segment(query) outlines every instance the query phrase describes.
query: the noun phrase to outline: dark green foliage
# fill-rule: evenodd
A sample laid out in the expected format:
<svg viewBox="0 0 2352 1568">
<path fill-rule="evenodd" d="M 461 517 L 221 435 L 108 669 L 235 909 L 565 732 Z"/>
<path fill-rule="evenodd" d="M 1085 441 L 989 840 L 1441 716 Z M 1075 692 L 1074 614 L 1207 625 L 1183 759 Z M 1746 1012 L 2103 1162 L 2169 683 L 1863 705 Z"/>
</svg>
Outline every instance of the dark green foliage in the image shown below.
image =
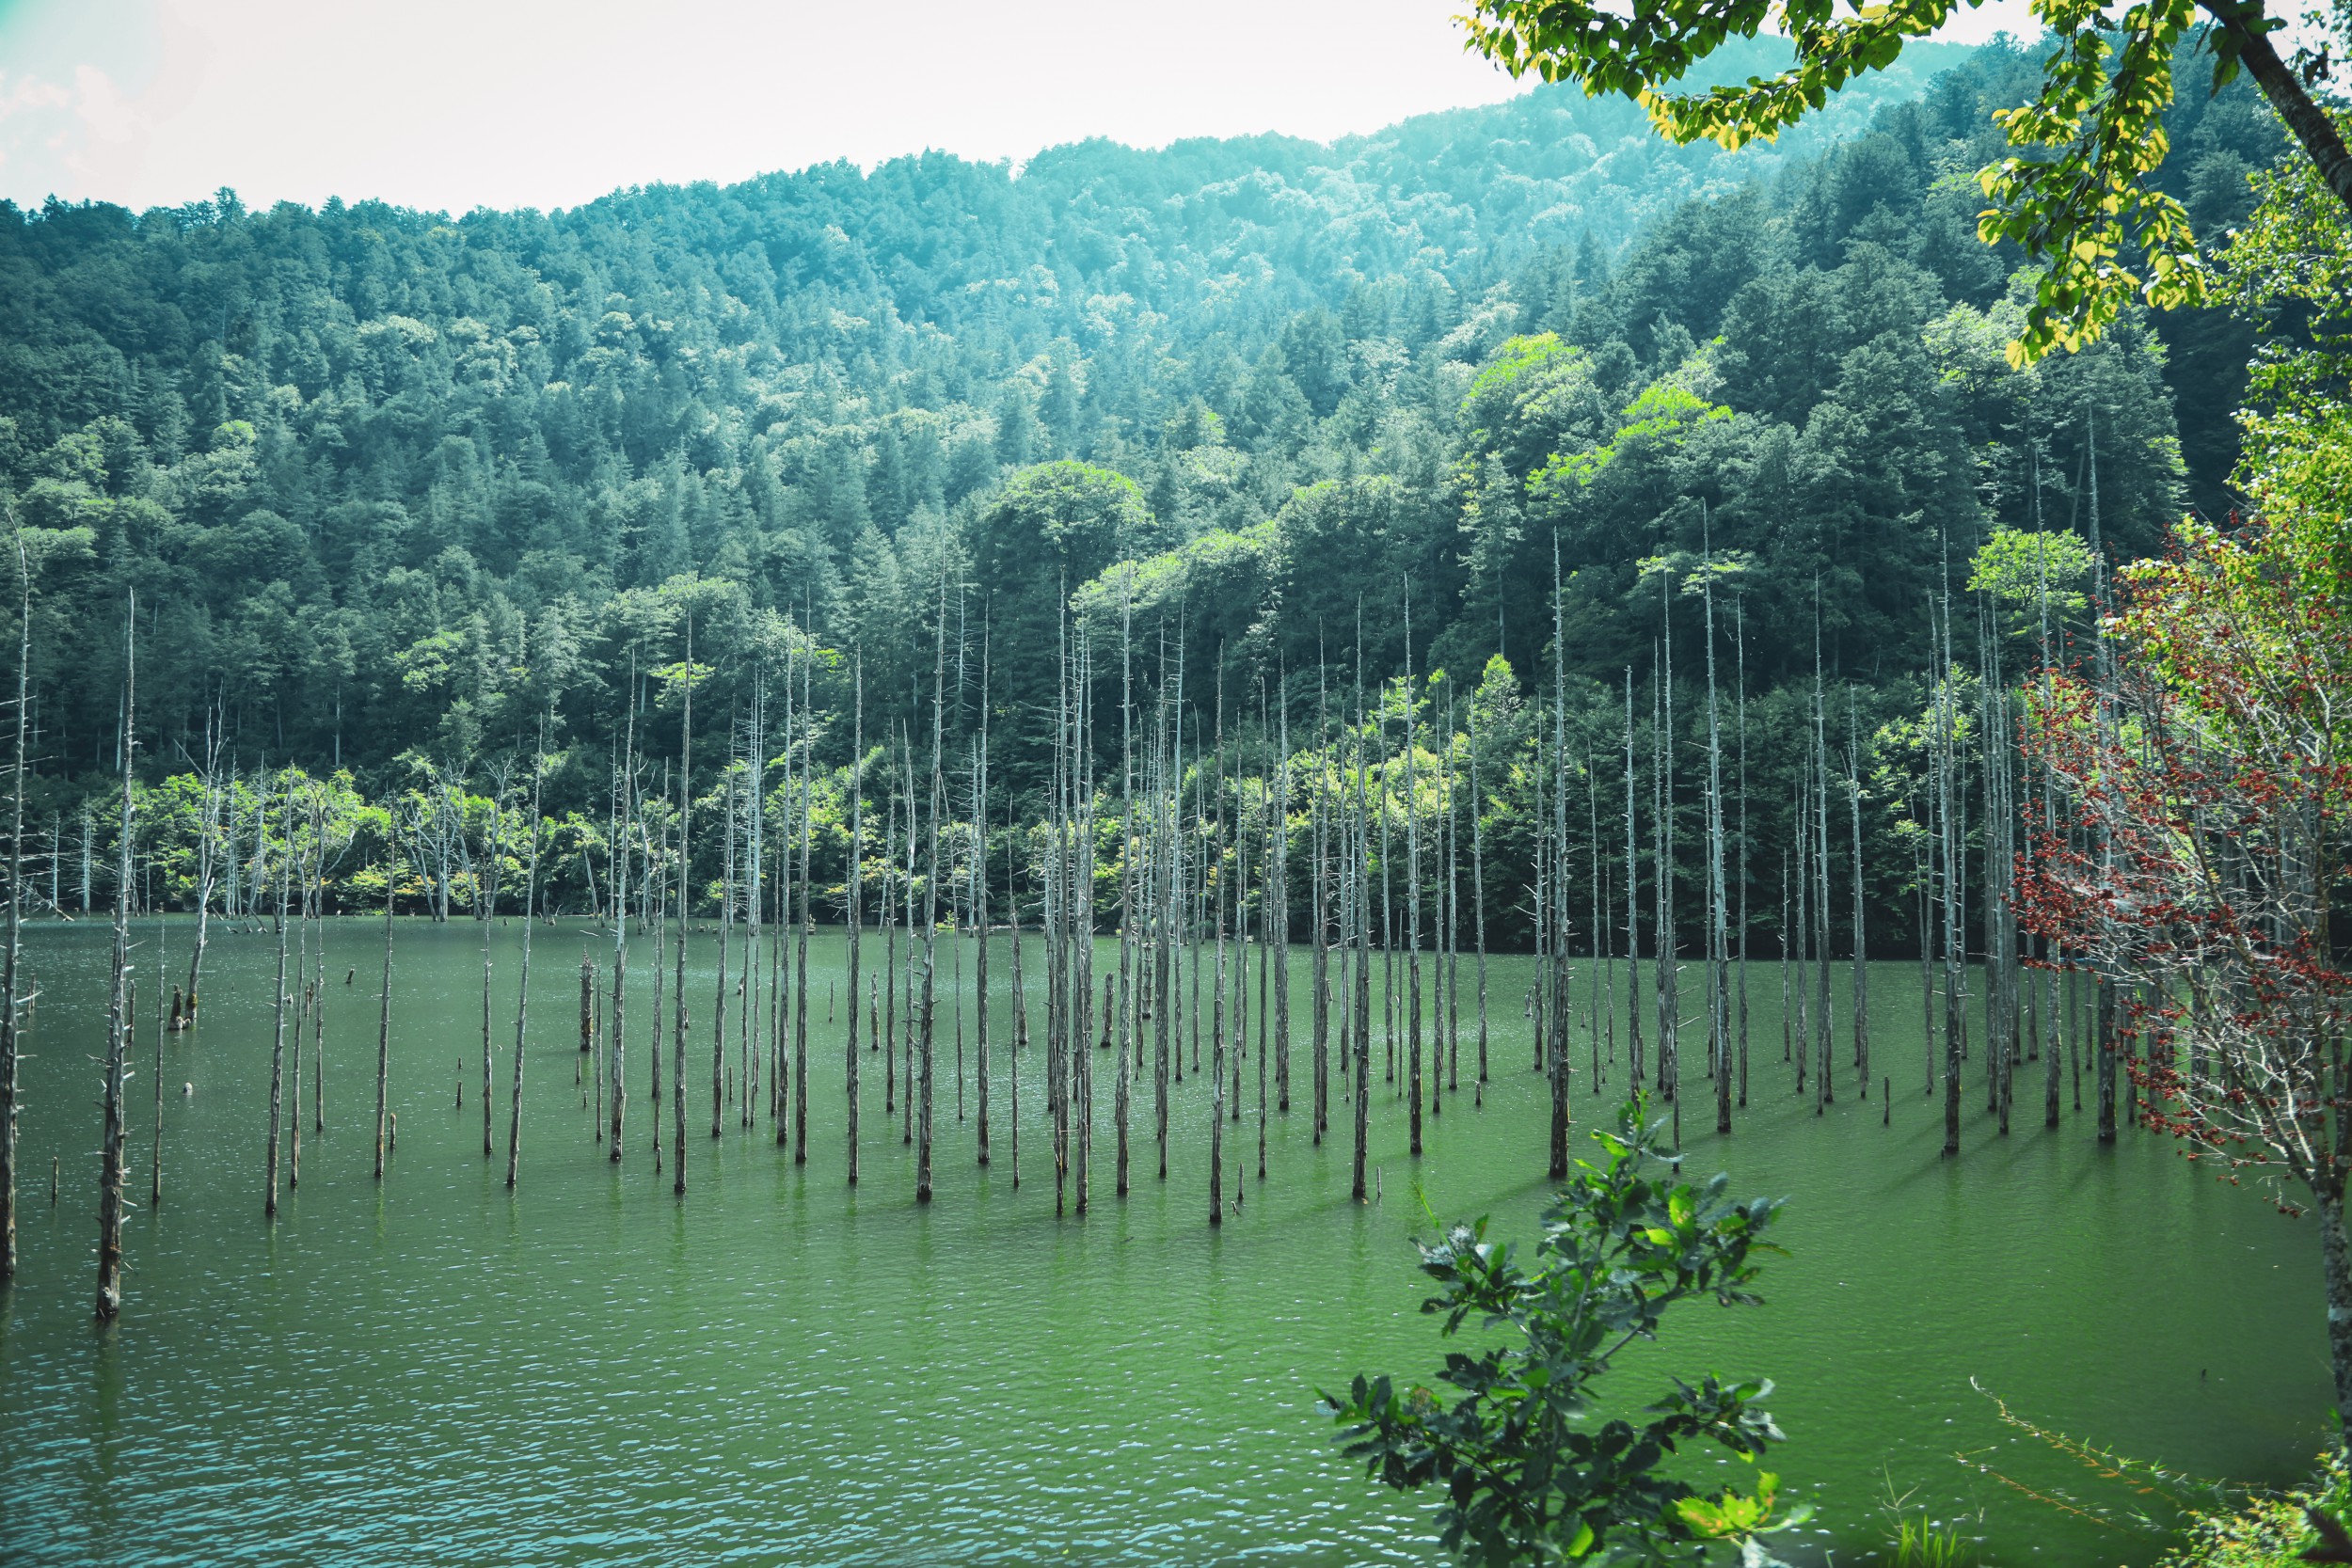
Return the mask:
<svg viewBox="0 0 2352 1568">
<path fill-rule="evenodd" d="M 1648 1123 L 1643 1100 L 1621 1107 L 1617 1133 L 1595 1133 L 1607 1157 L 1597 1164 L 1583 1161 L 1545 1217 L 1533 1268 L 1521 1268 L 1508 1244 L 1488 1241 L 1485 1219 L 1421 1246 L 1422 1270 L 1441 1286 L 1422 1310 L 1442 1316 L 1448 1338 L 1470 1323 L 1500 1340 L 1481 1353 L 1450 1351 L 1438 1378 L 1453 1393 L 1358 1375 L 1344 1399 L 1326 1395 L 1349 1452 L 1390 1486 L 1407 1491 L 1434 1483 L 1447 1493 L 1437 1518 L 1444 1544 L 1474 1568 L 1543 1562 L 1695 1560 L 1706 1540 L 1767 1531 L 1772 1476 L 1759 1475 L 1756 1499 L 1725 1493 L 1704 1498 L 1673 1471 L 1681 1446 L 1704 1440 L 1753 1461 L 1784 1436 L 1756 1402 L 1771 1393 L 1770 1381 L 1677 1380 L 1640 1421 L 1597 1418 L 1597 1382 L 1629 1343 L 1655 1338 L 1665 1313 L 1679 1303 L 1711 1299 L 1723 1307 L 1758 1304 L 1751 1289 L 1778 1200 L 1730 1200 L 1724 1175 L 1697 1187 L 1677 1179 L 1680 1157 L 1667 1152 L 1664 1122 Z"/>
<path fill-rule="evenodd" d="M 1968 163 L 1988 202 L 1974 227 L 1982 238 L 2022 247 L 2037 265 L 2031 298 L 2010 350 L 2018 365 L 2080 347 L 2146 303 L 2170 309 L 2210 304 L 2205 261 L 2190 210 L 2162 176 L 2182 127 L 2182 98 L 2215 99 L 2243 72 L 2252 78 L 2338 207 L 2352 207 L 2352 158 L 2329 108 L 2330 43 L 2310 12 L 2321 42 L 2287 42 L 2292 60 L 2277 53 L 2287 20 L 2258 0 L 2203 0 L 2201 6 L 2137 8 L 2115 19 L 2097 9 L 2038 12 L 2037 60 L 2008 72 L 1995 98 L 1999 144 L 1968 148 Z M 1583 0 L 1480 0 L 1463 20 L 1472 48 L 1510 72 L 1638 102 L 1661 135 L 1677 145 L 1707 139 L 1731 150 L 1787 134 L 1936 35 L 1952 14 L 1945 0 L 1894 0 L 1844 14 L 1756 0 L 1694 0 L 1679 6 L 1622 8 Z M 1811 194 L 1831 232 L 1884 241 L 1902 230 L 1945 231 L 1955 214 L 1943 203 L 1915 204 L 1902 176 L 1926 161 L 1931 148 L 1916 120 L 1896 115 L 1855 147 Z M 1788 31 L 1794 47 L 1772 72 L 1724 81 L 1718 54 L 1765 31 Z"/>
<path fill-rule="evenodd" d="M 696 759 L 715 769 L 780 615 L 864 661 L 871 734 L 921 733 L 939 585 L 969 638 L 992 628 L 996 788 L 1021 798 L 1039 778 L 1064 580 L 1112 636 L 1116 562 L 1136 559 L 1134 635 L 1184 655 L 1186 702 L 1213 703 L 1219 657 L 1234 691 L 1329 659 L 1380 678 L 1402 665 L 1402 596 L 1410 582 L 1422 669 L 1479 670 L 1500 650 L 1522 681 L 1548 687 L 1553 546 L 1567 582 L 1563 653 L 1596 683 L 1647 678 L 1666 633 L 1684 670 L 1701 666 L 1697 616 L 1663 618 L 1635 562 L 1714 546 L 1745 554 L 1749 677 L 1759 693 L 1811 672 L 1817 616 L 1830 673 L 1884 696 L 1926 665 L 1925 598 L 1957 578 L 1989 524 L 2087 528 L 2095 475 L 2104 541 L 2124 552 L 2152 546 L 2184 496 L 2172 387 L 2221 384 L 2226 333 L 2159 340 L 2129 316 L 2094 350 L 2019 375 L 2003 363 L 2018 258 L 1967 239 L 1963 168 L 1997 135 L 1983 117 L 2031 66 L 2013 50 L 1937 48 L 1773 146 L 1732 155 L 1659 144 L 1635 107 L 1550 89 L 1322 148 L 1279 138 L 1050 150 L 1015 173 L 937 155 L 710 186 L 630 190 L 565 213 L 414 214 L 373 203 L 248 212 L 231 198 L 136 215 L 103 205 L 0 211 L 0 482 L 35 530 L 87 530 L 91 547 L 43 575 L 33 677 L 42 769 L 33 816 L 68 816 L 109 770 L 125 590 L 145 605 L 144 767 L 170 765 L 214 722 L 237 764 L 345 765 L 373 795 L 405 787 L 420 758 L 454 771 L 526 752 L 545 714 L 565 759 L 546 782 L 552 811 L 602 815 L 605 767 L 632 704 L 656 768 L 680 746 L 658 672 L 678 660 L 688 579 L 698 580 Z M 2189 200 L 2231 212 L 2235 169 L 2266 163 L 2276 135 L 2244 90 L 2173 111 Z M 2217 499 L 2233 436 L 2201 394 L 2190 483 Z M 1772 68 L 1780 44 L 1727 45 L 1727 72 Z M 846 657 L 818 671 L 817 703 L 838 713 Z M 960 747 L 981 717 L 960 697 L 945 725 Z M 823 764 L 846 761 L 846 726 L 818 730 Z"/>
</svg>

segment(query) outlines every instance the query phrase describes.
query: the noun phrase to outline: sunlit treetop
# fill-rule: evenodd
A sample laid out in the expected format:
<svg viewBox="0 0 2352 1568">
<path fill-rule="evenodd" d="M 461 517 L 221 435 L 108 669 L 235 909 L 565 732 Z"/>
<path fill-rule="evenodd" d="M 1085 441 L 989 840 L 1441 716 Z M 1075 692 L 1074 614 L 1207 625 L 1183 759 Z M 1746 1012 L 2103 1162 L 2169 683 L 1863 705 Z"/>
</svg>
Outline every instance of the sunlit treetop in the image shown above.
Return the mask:
<svg viewBox="0 0 2352 1568">
<path fill-rule="evenodd" d="M 2090 0 L 2031 0 L 2051 41 L 2036 94 L 1995 117 L 2016 154 L 1989 165 L 1978 176 L 1990 204 L 1979 220 L 1980 239 L 2019 243 L 2044 269 L 2020 337 L 2008 352 L 2016 365 L 2094 341 L 2135 295 L 2160 309 L 2205 302 L 2209 276 L 2184 207 L 2150 182 L 2170 150 L 2162 116 L 2171 103 L 2174 57 L 2184 49 L 2210 52 L 2216 90 L 2244 71 L 2257 82 L 2334 198 L 2352 210 L 2352 157 L 2335 122 L 2315 96 L 2331 69 L 2326 47 L 2282 58 L 2270 37 L 2283 21 L 2261 0 L 2152 0 L 2122 8 Z M 1960 9 L 1959 0 L 1887 0 L 1856 7 L 1843 0 L 1643 0 L 1628 12 L 1584 0 L 1478 0 L 1464 21 L 1471 46 L 1514 74 L 1579 83 L 1590 96 L 1620 92 L 1642 104 L 1661 133 L 1681 144 L 1707 137 L 1728 149 L 1778 135 L 1859 75 L 1893 65 L 1907 42 L 1931 36 Z M 1720 45 L 1770 31 L 1788 37 L 1795 58 L 1783 72 L 1693 93 L 1677 86 Z"/>
</svg>

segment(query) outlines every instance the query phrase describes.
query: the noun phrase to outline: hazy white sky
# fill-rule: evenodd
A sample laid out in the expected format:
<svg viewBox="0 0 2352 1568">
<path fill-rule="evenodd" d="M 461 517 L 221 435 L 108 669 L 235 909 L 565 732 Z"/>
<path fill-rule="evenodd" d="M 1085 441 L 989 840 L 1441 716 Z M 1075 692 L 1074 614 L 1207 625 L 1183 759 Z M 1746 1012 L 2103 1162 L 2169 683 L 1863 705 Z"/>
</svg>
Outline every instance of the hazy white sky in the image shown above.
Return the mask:
<svg viewBox="0 0 2352 1568">
<path fill-rule="evenodd" d="M 864 165 L 934 147 L 978 158 L 1025 158 L 1043 147 L 1097 135 L 1145 147 L 1185 136 L 1275 131 L 1320 139 L 1375 129 L 1412 113 L 1497 101 L 1521 88 L 1461 49 L 1452 0 L 898 0 L 890 5 L 743 0 L 0 0 L 0 196 L 29 206 L 51 195 L 149 205 L 179 203 L 230 185 L 250 204 L 373 197 L 427 209 L 570 205 L 628 183 L 738 179 L 842 157 Z M 2023 0 L 1993 0 L 1946 35 L 1971 40 L 2027 27 Z"/>
</svg>

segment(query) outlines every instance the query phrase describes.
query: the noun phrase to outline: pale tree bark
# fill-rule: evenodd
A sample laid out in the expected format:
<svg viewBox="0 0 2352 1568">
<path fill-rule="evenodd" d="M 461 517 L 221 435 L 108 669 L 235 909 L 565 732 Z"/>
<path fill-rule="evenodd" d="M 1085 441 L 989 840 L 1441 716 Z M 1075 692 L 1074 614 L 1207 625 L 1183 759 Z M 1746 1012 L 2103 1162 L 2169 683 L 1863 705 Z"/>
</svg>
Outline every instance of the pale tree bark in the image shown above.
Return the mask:
<svg viewBox="0 0 2352 1568">
<path fill-rule="evenodd" d="M 945 811 L 944 746 L 946 574 L 943 564 L 936 610 L 934 678 L 925 897 L 922 930 L 919 1106 L 916 1160 L 916 1201 L 927 1205 L 933 1197 L 932 1155 L 935 1093 L 937 960 L 935 932 L 938 922 L 938 895 L 941 883 L 941 817 Z"/>
<path fill-rule="evenodd" d="M 527 871 L 525 925 L 519 959 L 516 1031 L 511 1080 L 506 1185 L 511 1191 L 517 1183 L 529 982 L 532 928 L 538 916 L 536 904 L 541 846 L 547 830 L 541 819 L 541 791 L 545 769 L 545 733 L 543 729 L 540 753 L 534 758 L 532 790 L 528 828 L 532 837 L 532 850 Z"/>
<path fill-rule="evenodd" d="M 133 873 L 134 815 L 133 770 L 135 752 L 135 641 L 136 594 L 134 588 L 127 597 L 124 691 L 121 741 L 121 804 L 109 1023 L 103 1091 L 102 1159 L 96 1316 L 103 1323 L 119 1316 L 121 1305 L 122 1217 L 125 1205 L 125 1117 L 124 1094 L 129 1041 L 129 920 Z"/>
<path fill-rule="evenodd" d="M 1406 811 L 1407 935 L 1406 1019 L 1408 1153 L 1418 1159 L 1423 1152 L 1423 1059 L 1422 973 L 1420 812 L 1416 754 L 1418 750 L 1416 716 L 1418 684 L 1411 657 L 1411 627 L 1409 584 L 1403 613 L 1406 668 L 1399 688 L 1404 703 L 1406 761 L 1405 779 Z"/>
<path fill-rule="evenodd" d="M 1116 976 L 1115 1017 L 1104 1022 L 1115 1030 L 1117 1053 L 1114 1088 L 1115 1155 L 1115 1192 L 1120 1198 L 1129 1195 L 1133 1057 L 1138 1042 L 1135 1023 L 1136 979 L 1135 941 L 1138 917 L 1136 863 L 1142 846 L 1136 822 L 1133 735 L 1132 596 L 1122 601 L 1120 668 L 1121 689 L 1120 715 L 1121 773 L 1120 816 L 1121 851 L 1120 864 L 1119 954 Z"/>
<path fill-rule="evenodd" d="M 1274 839 L 1273 910 L 1270 927 L 1275 943 L 1273 979 L 1276 1006 L 1274 1027 L 1275 1063 L 1279 1112 L 1287 1117 L 1291 1099 L 1290 946 L 1291 897 L 1288 878 L 1291 770 L 1288 727 L 1288 695 L 1286 673 L 1278 684 L 1276 788 L 1272 804 Z"/>
<path fill-rule="evenodd" d="M 605 1070 L 609 1085 L 608 1159 L 616 1164 L 622 1160 L 626 1119 L 625 1036 L 629 850 L 628 843 L 635 812 L 633 728 L 635 709 L 632 656 L 632 675 L 621 761 L 614 780 L 614 827 L 612 836 L 612 907 L 614 934 Z"/>
<path fill-rule="evenodd" d="M 797 869 L 798 916 L 794 922 L 795 959 L 792 990 L 794 1053 L 792 1118 L 796 1164 L 805 1164 L 808 1137 L 808 1059 L 807 1039 L 809 1006 L 808 956 L 812 923 L 811 847 L 813 833 L 815 744 L 815 707 L 811 700 L 815 648 L 812 637 L 802 661 L 800 784 L 797 800 L 798 865 Z M 787 694 L 790 671 L 787 670 Z"/>
<path fill-rule="evenodd" d="M 1472 833 L 1472 892 L 1474 937 L 1476 947 L 1477 1073 L 1473 1105 L 1483 1106 L 1483 1086 L 1489 1075 L 1488 979 L 1483 838 L 1484 802 L 1480 785 L 1478 716 L 1476 697 L 1473 693 L 1469 715 L 1470 787 Z"/>
<path fill-rule="evenodd" d="M 24 880 L 24 813 L 29 681 L 31 572 L 11 505 L 1 512 L 15 545 L 19 576 L 20 642 L 10 774 L 11 799 L 8 887 L 5 951 L 0 953 L 0 1286 L 14 1278 L 18 1259 L 16 1221 L 19 1130 L 19 1089 L 22 908 Z"/>
<path fill-rule="evenodd" d="M 1215 824 L 1209 848 L 1209 861 L 1219 884 L 1215 900 L 1215 974 L 1213 985 L 1211 1033 L 1211 1158 L 1209 1196 L 1209 1222 L 1212 1227 L 1221 1227 L 1225 1207 L 1224 1194 L 1223 1138 L 1226 1084 L 1226 1010 L 1227 991 L 1226 910 L 1232 880 L 1225 876 L 1225 785 L 1222 743 L 1222 658 L 1220 654 L 1216 726 L 1214 788 Z"/>
<path fill-rule="evenodd" d="M 723 800 L 720 927 L 713 1009 L 711 1139 L 722 1137 L 725 1089 L 725 1011 L 729 958 L 737 906 L 736 824 L 741 779 L 739 764 L 730 760 L 723 766 L 722 785 Z"/>
<path fill-rule="evenodd" d="M 971 816 L 973 847 L 970 895 L 977 937 L 975 982 L 976 998 L 976 1060 L 977 1164 L 985 1168 L 991 1161 L 992 1102 L 992 1039 L 990 1019 L 990 960 L 992 929 L 991 902 L 988 877 L 988 797 L 991 645 L 989 626 L 984 617 L 978 728 L 974 752 Z"/>
<path fill-rule="evenodd" d="M 287 993 L 288 946 L 286 926 L 289 889 L 294 853 L 294 803 L 293 780 L 289 777 L 280 816 L 280 835 L 284 843 L 280 851 L 274 927 L 277 942 L 276 983 L 274 996 L 274 1033 L 268 1106 L 268 1143 L 266 1156 L 265 1218 L 277 1213 L 281 1144 L 281 1113 L 284 1075 L 286 1014 L 290 999 Z"/>
<path fill-rule="evenodd" d="M 851 821 L 850 862 L 845 880 L 848 1010 L 846 1040 L 846 1173 L 848 1185 L 855 1187 L 858 1183 L 860 1118 L 859 1029 L 863 896 L 862 882 L 865 847 L 863 804 L 866 754 L 863 735 L 863 663 L 861 647 L 853 657 L 853 755 L 846 776 Z"/>
<path fill-rule="evenodd" d="M 676 927 L 673 996 L 675 1011 L 672 1057 L 673 1195 L 683 1196 L 687 1190 L 686 1070 L 685 1060 L 690 1022 L 685 985 L 691 894 L 691 864 L 692 696 L 694 681 L 692 652 L 692 615 L 691 605 L 685 622 L 680 774 L 678 784 L 678 860 Z"/>
<path fill-rule="evenodd" d="M 1358 704 L 1356 733 L 1351 749 L 1355 776 L 1355 841 L 1349 853 L 1356 886 L 1352 911 L 1355 933 L 1353 1018 L 1355 1059 L 1352 1196 L 1359 1203 L 1370 1197 L 1367 1180 L 1369 1102 L 1371 1098 L 1369 1037 L 1371 1024 L 1369 862 L 1370 839 L 1363 734 L 1364 727 L 1360 614 L 1359 609 L 1357 681 Z"/>
<path fill-rule="evenodd" d="M 1712 592 L 1714 574 L 1710 540 L 1702 562 L 1707 657 L 1708 773 L 1708 988 L 1710 1067 L 1716 1089 L 1716 1132 L 1727 1135 L 1733 1129 L 1728 981 L 1729 947 L 1721 734 L 1717 673 L 1716 632 Z"/>
<path fill-rule="evenodd" d="M 1567 896 L 1563 870 L 1566 833 L 1566 775 L 1564 600 L 1556 535 L 1553 547 L 1554 666 L 1553 697 L 1553 736 L 1551 766 L 1554 862 L 1551 916 L 1551 963 L 1549 1016 L 1553 1033 L 1549 1062 L 1550 1110 L 1548 1169 L 1551 1180 L 1567 1177 L 1570 1116 L 1569 1090 L 1570 1061 L 1565 1037 L 1570 1003 L 1568 971 L 1565 949 Z"/>
<path fill-rule="evenodd" d="M 1644 1084 L 1645 1067 L 1641 1021 L 1641 971 L 1639 901 L 1639 845 L 1636 810 L 1637 792 L 1633 673 L 1630 664 L 1625 668 L 1625 715 L 1624 746 L 1626 789 L 1625 803 L 1626 857 L 1626 927 L 1628 959 L 1628 1008 L 1629 1091 L 1638 1091 Z"/>
<path fill-rule="evenodd" d="M 389 1130 L 389 1046 L 392 976 L 394 901 L 400 865 L 397 806 L 387 816 L 387 853 L 384 937 L 384 959 L 379 1012 L 379 1035 L 375 1079 L 375 1099 L 373 1178 L 380 1181 L 384 1175 Z"/>
</svg>

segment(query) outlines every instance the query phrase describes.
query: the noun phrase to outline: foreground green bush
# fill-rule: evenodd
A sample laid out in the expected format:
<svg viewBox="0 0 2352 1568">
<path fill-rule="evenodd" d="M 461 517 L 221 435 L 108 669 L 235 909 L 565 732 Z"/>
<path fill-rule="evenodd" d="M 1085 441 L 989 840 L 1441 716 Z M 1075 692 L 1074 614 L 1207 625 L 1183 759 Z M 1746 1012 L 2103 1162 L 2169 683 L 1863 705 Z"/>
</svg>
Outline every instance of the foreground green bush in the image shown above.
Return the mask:
<svg viewBox="0 0 2352 1568">
<path fill-rule="evenodd" d="M 2235 1512 L 2194 1514 L 2185 1546 L 2163 1559 L 2158 1568 L 2284 1568 L 2311 1561 L 2352 1562 L 2352 1552 L 2328 1551 L 2306 1512 L 2313 1509 L 2332 1519 L 2342 1520 L 2352 1504 L 2352 1473 L 2342 1451 L 2331 1449 L 2322 1456 L 2317 1473 L 2303 1489 L 2254 1498 Z"/>
<path fill-rule="evenodd" d="M 1388 1485 L 1406 1491 L 1434 1484 L 1446 1494 L 1437 1517 L 1443 1545 L 1469 1568 L 1521 1568 L 1522 1564 L 1700 1562 L 1732 1545 L 1749 1564 L 1772 1561 L 1759 1539 L 1805 1516 L 1776 1505 L 1776 1477 L 1759 1471 L 1751 1491 L 1701 1494 L 1677 1473 L 1673 1459 L 1685 1445 L 1714 1445 L 1754 1461 L 1783 1436 L 1757 1402 L 1772 1391 L 1769 1380 L 1677 1379 L 1641 1419 L 1595 1419 L 1595 1386 L 1628 1344 L 1655 1338 L 1664 1312 L 1684 1301 L 1753 1306 L 1758 1255 L 1779 1250 L 1762 1239 L 1781 1205 L 1774 1199 L 1732 1200 L 1723 1175 L 1698 1185 L 1680 1179 L 1680 1160 L 1639 1097 L 1622 1110 L 1616 1133 L 1596 1133 L 1606 1158 L 1581 1164 L 1545 1217 L 1532 1266 L 1523 1268 L 1510 1246 L 1488 1239 L 1484 1219 L 1421 1246 L 1422 1271 L 1441 1286 L 1422 1310 L 1443 1316 L 1447 1338 L 1472 1323 L 1490 1341 L 1481 1353 L 1452 1351 L 1434 1380 L 1454 1391 L 1358 1374 L 1345 1396 L 1325 1395 L 1347 1451 Z"/>
</svg>

